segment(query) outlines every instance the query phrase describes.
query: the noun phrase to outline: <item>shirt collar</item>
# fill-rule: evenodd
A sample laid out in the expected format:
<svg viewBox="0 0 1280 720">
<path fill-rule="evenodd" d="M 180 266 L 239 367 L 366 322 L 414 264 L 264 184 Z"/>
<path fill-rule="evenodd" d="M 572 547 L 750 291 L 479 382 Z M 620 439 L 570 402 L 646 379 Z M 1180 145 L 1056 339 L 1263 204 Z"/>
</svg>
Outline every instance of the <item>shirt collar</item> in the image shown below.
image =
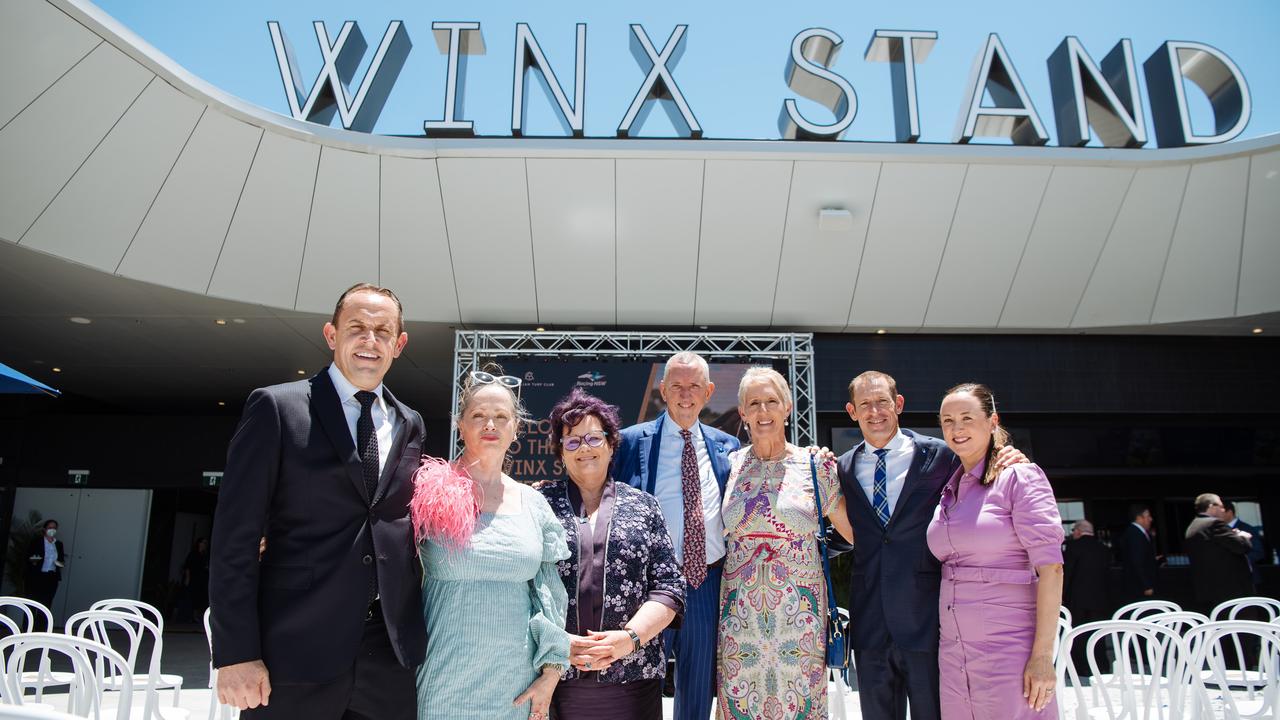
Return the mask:
<svg viewBox="0 0 1280 720">
<path fill-rule="evenodd" d="M 355 395 L 360 389 L 353 385 L 332 362 L 328 369 L 328 373 L 341 403 L 345 404 L 353 399 Z M 385 399 L 383 395 L 383 385 L 379 384 L 372 392 L 377 396 L 379 405 L 385 413 Z"/>
<path fill-rule="evenodd" d="M 664 411 L 666 416 L 663 422 L 663 434 L 664 438 L 680 439 L 682 429 L 670 415 Z M 690 429 L 692 437 L 696 439 L 701 436 L 700 422 L 695 424 Z"/>
<path fill-rule="evenodd" d="M 903 450 L 908 442 L 907 436 L 902 431 L 899 427 L 895 434 L 883 448 L 892 453 L 898 451 Z M 864 440 L 858 447 L 858 452 L 874 453 L 876 449 Z"/>
</svg>

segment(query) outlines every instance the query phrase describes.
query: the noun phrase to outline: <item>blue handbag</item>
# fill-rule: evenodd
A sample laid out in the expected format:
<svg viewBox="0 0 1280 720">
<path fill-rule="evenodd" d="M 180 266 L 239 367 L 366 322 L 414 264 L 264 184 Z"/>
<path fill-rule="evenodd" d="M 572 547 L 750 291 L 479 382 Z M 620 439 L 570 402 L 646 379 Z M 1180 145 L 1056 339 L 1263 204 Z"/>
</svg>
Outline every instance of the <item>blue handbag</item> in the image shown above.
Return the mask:
<svg viewBox="0 0 1280 720">
<path fill-rule="evenodd" d="M 826 665 L 830 668 L 843 670 L 847 668 L 848 660 L 846 639 L 847 621 L 840 616 L 834 591 L 828 553 L 828 535 L 830 528 L 822 511 L 821 495 L 818 484 L 815 457 L 810 453 L 811 476 L 818 518 L 819 528 L 816 538 L 822 559 L 828 602 L 826 628 Z"/>
</svg>

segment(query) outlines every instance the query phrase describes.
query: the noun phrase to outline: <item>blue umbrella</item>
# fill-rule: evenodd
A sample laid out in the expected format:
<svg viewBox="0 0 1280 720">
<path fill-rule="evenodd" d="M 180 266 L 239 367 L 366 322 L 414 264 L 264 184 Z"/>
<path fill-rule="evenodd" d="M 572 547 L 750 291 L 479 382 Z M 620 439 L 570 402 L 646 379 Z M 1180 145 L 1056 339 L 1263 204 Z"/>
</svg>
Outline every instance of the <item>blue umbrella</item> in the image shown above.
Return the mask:
<svg viewBox="0 0 1280 720">
<path fill-rule="evenodd" d="M 55 389 L 1 363 L 0 364 L 0 394 L 37 394 L 42 392 L 55 397 L 61 395 L 60 391 Z"/>
</svg>

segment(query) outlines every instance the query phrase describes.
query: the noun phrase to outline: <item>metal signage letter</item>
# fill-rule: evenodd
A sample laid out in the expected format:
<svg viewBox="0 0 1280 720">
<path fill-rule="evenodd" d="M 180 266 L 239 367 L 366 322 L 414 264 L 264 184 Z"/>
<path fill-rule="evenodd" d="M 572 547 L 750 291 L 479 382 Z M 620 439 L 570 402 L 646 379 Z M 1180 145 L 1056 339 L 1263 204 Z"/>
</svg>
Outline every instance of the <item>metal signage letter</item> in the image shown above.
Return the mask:
<svg viewBox="0 0 1280 720">
<path fill-rule="evenodd" d="M 835 123 L 821 125 L 808 121 L 800 113 L 793 98 L 786 99 L 779 120 L 779 130 L 785 139 L 839 139 L 855 118 L 857 110 L 857 98 L 854 89 L 847 80 L 829 69 L 834 63 L 844 40 L 837 33 L 824 28 L 809 28 L 798 33 L 793 39 L 785 74 L 789 88 L 798 94 L 821 104 L 836 116 Z"/>
<path fill-rule="evenodd" d="M 958 143 L 967 143 L 976 136 L 1010 138 L 1014 144 L 1041 145 L 1048 141 L 1047 133 L 1001 41 L 996 33 L 991 33 L 983 51 L 976 57 L 970 76 L 967 107 L 960 116 L 954 139 Z M 992 108 L 983 106 L 984 91 L 990 94 L 995 104 Z"/>
<path fill-rule="evenodd" d="M 1083 146 L 1089 141 L 1091 127 L 1104 146 L 1133 148 L 1145 145 L 1147 141 L 1145 122 L 1131 42 L 1128 38 L 1122 38 L 1103 60 L 1100 70 L 1075 36 L 1069 36 L 1063 40 L 1047 61 L 1060 146 Z"/>
<path fill-rule="evenodd" d="M 1251 114 L 1251 98 L 1245 78 L 1233 61 L 1219 50 L 1203 43 L 1170 41 L 1161 45 L 1144 64 L 1158 145 L 1164 147 L 1220 143 L 1233 139 L 1245 129 Z M 1195 83 L 1209 99 L 1214 115 L 1215 135 L 1198 135 L 1193 132 L 1183 81 L 1184 77 Z"/>
<path fill-rule="evenodd" d="M 660 101 L 671 118 L 673 125 L 677 124 L 677 115 L 671 111 L 671 105 L 675 106 L 691 138 L 702 137 L 702 130 L 671 74 L 684 50 L 682 42 L 688 25 L 676 25 L 661 52 L 657 52 L 642 26 L 638 24 L 630 24 L 632 32 L 631 48 L 633 56 L 643 69 L 646 60 L 650 65 L 646 77 L 617 130 L 618 137 L 631 137 L 633 125 L 642 125 L 644 118 L 639 116 L 643 109 L 646 114 L 652 106 L 647 104 L 650 99 Z"/>
<path fill-rule="evenodd" d="M 291 115 L 299 120 L 329 124 L 336 106 L 343 128 L 364 132 L 371 132 L 404 64 L 412 44 L 401 21 L 391 21 L 354 97 L 350 95 L 349 86 L 355 71 L 362 60 L 367 45 L 356 21 L 345 21 L 337 38 L 331 43 L 323 20 L 312 23 L 322 56 L 323 67 L 303 101 L 304 87 L 293 48 L 277 21 L 267 21 Z"/>
<path fill-rule="evenodd" d="M 432 28 L 440 53 L 448 55 L 444 111 L 443 120 L 429 120 L 424 122 L 424 134 L 436 136 L 474 136 L 474 122 L 457 119 L 463 112 L 463 96 L 460 86 L 465 87 L 466 56 L 486 54 L 480 22 L 432 22 Z"/>
<path fill-rule="evenodd" d="M 896 142 L 916 142 L 920 134 L 917 100 L 915 67 L 917 62 L 924 62 L 936 43 L 938 35 L 936 31 L 905 31 L 876 29 L 865 55 L 865 60 L 873 62 L 889 62 L 890 66 L 894 97 Z"/>
<path fill-rule="evenodd" d="M 570 104 L 555 74 L 527 23 L 517 23 L 516 33 L 511 126 L 513 136 L 522 137 L 525 111 L 525 90 L 528 70 L 537 70 L 556 103 L 573 136 L 582 137 L 584 133 L 585 61 L 586 45 L 586 23 L 576 24 L 576 41 L 574 103 Z"/>
</svg>

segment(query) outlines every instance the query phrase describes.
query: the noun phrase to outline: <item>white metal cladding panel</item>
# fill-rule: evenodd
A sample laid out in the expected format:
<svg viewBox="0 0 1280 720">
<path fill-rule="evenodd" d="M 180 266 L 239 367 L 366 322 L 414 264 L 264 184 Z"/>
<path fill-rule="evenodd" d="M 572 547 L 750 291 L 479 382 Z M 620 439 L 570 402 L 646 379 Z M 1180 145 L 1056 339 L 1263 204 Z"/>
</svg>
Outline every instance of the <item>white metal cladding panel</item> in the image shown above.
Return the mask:
<svg viewBox="0 0 1280 720">
<path fill-rule="evenodd" d="M 616 161 L 617 205 L 617 290 L 618 322 L 623 325 L 646 324 L 693 325 L 704 162 L 699 159 L 620 159 Z"/>
<path fill-rule="evenodd" d="M 531 232 L 537 279 L 539 319 L 543 323 L 613 325 L 617 321 L 614 210 L 614 161 L 609 159 L 528 159 L 527 164 Z"/>
<path fill-rule="evenodd" d="M 772 325 L 782 327 L 797 326 L 839 331 L 845 327 L 872 209 L 880 168 L 879 163 L 829 162 L 796 162 L 791 187 L 784 239 L 778 271 L 778 286 L 772 314 Z M 823 209 L 846 209 L 851 215 L 849 228 L 819 229 L 819 212 Z"/>
<path fill-rule="evenodd" d="M 24 246 L 31 247 L 107 271 L 115 271 L 205 107 L 160 80 L 151 83 L 76 173 L 23 239 Z"/>
<path fill-rule="evenodd" d="M 790 161 L 707 161 L 703 198 L 703 213 L 697 263 L 698 273 L 694 323 L 702 324 L 765 326 L 770 320 L 776 287 L 778 261 L 782 240 L 792 165 Z"/>
<path fill-rule="evenodd" d="M 0 68 L 4 68 L 4 92 L 0 94 L 0 128 L 102 41 L 99 37 L 48 3 L 28 0 L 8 0 L 0 4 Z"/>
<path fill-rule="evenodd" d="M 885 163 L 881 172 L 868 234 L 848 319 L 851 328 L 886 327 L 919 327 L 923 322 L 949 228 L 953 219 L 966 166 L 962 164 Z"/>
<path fill-rule="evenodd" d="M 463 323 L 529 323 L 538 321 L 529 219 L 529 211 L 524 160 L 503 158 L 438 159 L 445 215 Z"/>
<path fill-rule="evenodd" d="M 1152 321 L 1158 323 L 1234 316 L 1239 282 L 1244 205 L 1247 191 L 1249 158 L 1245 157 L 1193 165 L 1159 289 Z"/>
<path fill-rule="evenodd" d="M 1060 328 L 1069 325 L 1122 202 L 1134 170 L 1098 167 L 1055 166 L 1011 287 L 999 325 L 1011 328 L 1027 327 Z"/>
<path fill-rule="evenodd" d="M 969 165 L 925 319 L 926 326 L 994 327 L 998 322 L 1010 284 L 1045 190 L 1051 170 L 1048 165 Z"/>
<path fill-rule="evenodd" d="M 358 282 L 378 283 L 379 259 L 379 156 L 326 147 L 321 152 L 299 284 L 296 310 L 329 313 L 343 290 Z"/>
<path fill-rule="evenodd" d="M 267 132 L 261 141 L 211 280 L 208 294 L 289 309 L 294 305 L 319 156 L 320 146 Z"/>
<path fill-rule="evenodd" d="M 263 131 L 210 108 L 201 118 L 135 237 L 117 272 L 122 275 L 202 294 L 206 291 Z"/>
<path fill-rule="evenodd" d="M 381 163 L 380 282 L 395 291 L 404 306 L 406 317 L 416 320 L 452 323 L 460 323 L 452 263 L 445 227 L 436 161 L 384 156 Z"/>
<path fill-rule="evenodd" d="M 103 43 L 0 131 L 0 236 L 16 243 L 155 75 L 111 46 Z"/>
<path fill-rule="evenodd" d="M 1136 173 L 1073 319 L 1072 327 L 1092 327 L 1146 324 L 1150 318 L 1187 178 L 1189 167 L 1173 165 L 1139 169 Z"/>
<path fill-rule="evenodd" d="M 1253 155 L 1251 162 L 1245 222 L 1239 293 L 1236 315 L 1247 315 L 1280 310 L 1280 151 Z"/>
</svg>

